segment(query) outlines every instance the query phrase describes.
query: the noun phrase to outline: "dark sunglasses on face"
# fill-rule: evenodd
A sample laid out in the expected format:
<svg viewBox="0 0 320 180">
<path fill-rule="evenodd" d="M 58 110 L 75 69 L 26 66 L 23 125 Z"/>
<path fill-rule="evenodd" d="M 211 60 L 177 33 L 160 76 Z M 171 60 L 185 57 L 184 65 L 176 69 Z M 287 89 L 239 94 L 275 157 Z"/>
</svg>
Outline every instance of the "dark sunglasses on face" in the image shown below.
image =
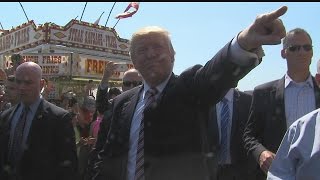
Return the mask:
<svg viewBox="0 0 320 180">
<path fill-rule="evenodd" d="M 131 85 L 135 87 L 136 86 L 140 85 L 143 83 L 140 81 L 125 81 L 124 80 L 123 85 L 127 87 L 131 86 Z"/>
<path fill-rule="evenodd" d="M 303 51 L 308 51 L 312 50 L 313 46 L 309 44 L 304 44 L 306 45 L 292 45 L 288 47 L 289 51 L 293 52 L 298 51 L 299 51 L 301 47 L 305 50 Z"/>
</svg>

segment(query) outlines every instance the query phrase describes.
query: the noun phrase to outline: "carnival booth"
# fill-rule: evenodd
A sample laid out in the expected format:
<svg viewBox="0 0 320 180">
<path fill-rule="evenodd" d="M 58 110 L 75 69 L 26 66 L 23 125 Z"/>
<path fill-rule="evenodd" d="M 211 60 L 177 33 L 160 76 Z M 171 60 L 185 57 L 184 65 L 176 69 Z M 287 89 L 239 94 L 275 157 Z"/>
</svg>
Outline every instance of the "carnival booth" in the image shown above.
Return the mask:
<svg viewBox="0 0 320 180">
<path fill-rule="evenodd" d="M 132 63 L 129 56 L 129 49 L 130 47 L 129 40 L 120 38 L 115 30 L 111 28 L 72 19 L 66 26 L 59 26 L 51 22 L 36 26 L 34 22 L 30 21 L 10 30 L 5 30 L 0 36 L 0 69 L 8 71 L 12 66 L 12 54 L 20 54 L 24 61 L 32 61 L 40 65 L 43 72 L 43 76 L 46 80 L 49 88 L 48 100 L 59 100 L 62 94 L 69 91 L 73 91 L 80 97 L 84 97 L 89 81 L 91 82 L 90 91 L 96 92 L 96 88 L 102 77 L 105 65 L 108 61 L 112 61 L 124 64 L 124 68 L 120 71 L 115 72 L 110 81 L 110 87 L 121 87 L 121 81 L 124 71 L 133 67 Z"/>
</svg>

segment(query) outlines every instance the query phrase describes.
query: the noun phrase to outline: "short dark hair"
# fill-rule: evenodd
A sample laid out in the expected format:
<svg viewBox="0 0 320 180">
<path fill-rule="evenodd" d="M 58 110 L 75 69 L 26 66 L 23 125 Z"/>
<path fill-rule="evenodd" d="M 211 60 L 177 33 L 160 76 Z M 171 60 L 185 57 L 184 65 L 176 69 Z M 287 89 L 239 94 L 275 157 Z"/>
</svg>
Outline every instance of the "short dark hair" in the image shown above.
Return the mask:
<svg viewBox="0 0 320 180">
<path fill-rule="evenodd" d="M 283 45 L 283 47 L 284 49 L 288 47 L 288 38 L 293 35 L 296 34 L 298 34 L 305 33 L 309 38 L 312 45 L 312 39 L 310 35 L 305 29 L 300 28 L 296 28 L 294 29 L 293 29 L 287 32 L 285 37 L 284 37 L 282 41 Z"/>
</svg>

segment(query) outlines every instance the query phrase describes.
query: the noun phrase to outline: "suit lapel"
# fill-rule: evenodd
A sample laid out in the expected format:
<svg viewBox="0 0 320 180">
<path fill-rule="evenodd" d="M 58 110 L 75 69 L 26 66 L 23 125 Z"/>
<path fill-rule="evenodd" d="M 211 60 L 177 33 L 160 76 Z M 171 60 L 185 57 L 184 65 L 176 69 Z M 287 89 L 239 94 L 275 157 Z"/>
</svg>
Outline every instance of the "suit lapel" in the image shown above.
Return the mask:
<svg viewBox="0 0 320 180">
<path fill-rule="evenodd" d="M 35 135 L 39 135 L 37 131 L 35 130 L 39 129 L 37 127 L 41 122 L 43 118 L 43 117 L 47 117 L 47 111 L 45 111 L 46 107 L 45 109 L 46 104 L 42 98 L 38 106 L 38 107 L 31 124 L 29 132 L 26 143 L 27 146 L 29 146 L 31 139 L 32 141 L 32 137 L 35 133 Z"/>
<path fill-rule="evenodd" d="M 233 106 L 232 121 L 231 132 L 230 141 L 232 142 L 233 140 L 235 138 L 233 138 L 236 132 L 237 126 L 238 128 L 238 123 L 240 123 L 240 119 L 238 118 L 242 118 L 238 116 L 240 115 L 239 108 L 241 108 L 237 105 L 239 104 L 238 102 L 240 97 L 240 93 L 236 90 L 234 90 L 233 101 Z M 232 143 L 230 143 L 232 144 L 234 143 Z"/>
<path fill-rule="evenodd" d="M 217 120 L 218 122 L 217 115 L 216 105 L 215 105 L 211 107 L 209 111 L 208 124 L 208 131 L 207 129 L 208 134 L 208 138 L 209 144 L 214 144 L 209 146 L 210 147 L 215 147 L 215 146 L 220 144 L 219 139 L 219 130 Z"/>
<path fill-rule="evenodd" d="M 128 101 L 124 103 L 121 114 L 122 113 L 126 114 L 125 115 L 124 117 L 129 117 L 127 118 L 121 118 L 122 120 L 123 121 L 119 123 L 121 129 L 121 125 L 122 126 L 126 128 L 122 130 L 127 131 L 126 136 L 129 136 L 131 125 L 132 120 L 135 110 L 137 104 L 139 99 L 140 94 L 143 89 L 141 85 L 139 88 L 133 89 L 135 90 L 131 93 L 133 94 L 129 99 Z"/>
<path fill-rule="evenodd" d="M 118 155 L 125 153 L 125 149 L 129 148 L 129 143 L 131 124 L 132 120 L 139 97 L 139 93 L 142 89 L 142 85 L 133 89 L 128 92 L 123 92 L 126 93 L 131 93 L 129 94 L 119 98 L 115 99 L 114 104 L 113 106 L 117 108 L 113 110 L 112 121 L 110 130 L 109 134 L 114 134 L 116 138 L 110 139 L 110 136 L 108 136 L 109 142 L 114 145 L 112 145 L 112 149 L 108 150 L 112 150 L 115 156 Z M 122 105 L 120 104 L 123 103 Z"/>
<path fill-rule="evenodd" d="M 271 97 L 275 97 L 275 103 L 274 101 L 275 107 L 275 113 L 274 111 L 276 118 L 275 119 L 279 125 L 279 129 L 280 128 L 282 132 L 285 132 L 287 128 L 286 118 L 285 113 L 285 107 L 284 94 L 285 86 L 284 88 L 285 81 L 285 77 L 282 78 L 276 82 L 275 87 L 271 92 Z M 274 96 L 272 95 L 275 94 Z"/>
</svg>

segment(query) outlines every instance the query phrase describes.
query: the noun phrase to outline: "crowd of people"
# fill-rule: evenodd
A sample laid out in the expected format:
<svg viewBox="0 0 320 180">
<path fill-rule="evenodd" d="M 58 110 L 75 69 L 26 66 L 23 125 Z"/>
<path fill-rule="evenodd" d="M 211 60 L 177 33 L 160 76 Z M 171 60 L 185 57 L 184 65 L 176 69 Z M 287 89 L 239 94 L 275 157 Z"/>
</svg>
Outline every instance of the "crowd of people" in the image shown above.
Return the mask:
<svg viewBox="0 0 320 180">
<path fill-rule="evenodd" d="M 135 68 L 125 72 L 122 81 L 122 90 L 109 86 L 109 80 L 118 65 L 109 60 L 106 66 L 95 97 L 91 91 L 86 92 L 82 102 L 78 102 L 74 93 L 70 91 L 63 94 L 60 107 L 47 101 L 41 90 L 45 84 L 40 66 L 32 62 L 21 62 L 5 82 L 6 103 L 2 107 L 0 118 L 0 180 L 7 180 L 144 180 L 178 180 L 207 180 L 318 179 L 320 175 L 317 170 L 320 164 L 319 147 L 320 128 L 319 124 L 320 90 L 316 79 L 310 72 L 309 68 L 313 54 L 312 39 L 306 30 L 297 27 L 287 32 L 280 18 L 287 11 L 287 7 L 283 6 L 275 11 L 259 15 L 252 24 L 238 34 L 204 65 L 194 65 L 177 76 L 172 72 L 175 60 L 175 52 L 168 31 L 158 26 L 147 26 L 134 33 L 131 38 L 130 55 Z M 260 64 L 264 56 L 263 45 L 280 44 L 282 39 L 281 57 L 287 61 L 287 70 L 282 78 L 256 86 L 252 92 L 242 92 L 236 88 L 238 81 Z"/>
</svg>

